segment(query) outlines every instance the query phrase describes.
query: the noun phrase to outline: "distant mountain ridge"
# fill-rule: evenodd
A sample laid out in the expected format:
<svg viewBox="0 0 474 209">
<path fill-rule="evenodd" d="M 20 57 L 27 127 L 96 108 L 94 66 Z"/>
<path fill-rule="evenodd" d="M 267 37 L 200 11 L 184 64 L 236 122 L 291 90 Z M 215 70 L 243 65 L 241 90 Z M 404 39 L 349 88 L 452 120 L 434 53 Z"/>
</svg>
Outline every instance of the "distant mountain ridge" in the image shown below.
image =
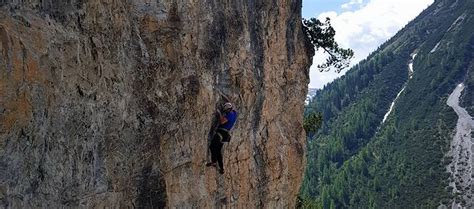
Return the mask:
<svg viewBox="0 0 474 209">
<path fill-rule="evenodd" d="M 472 117 L 474 108 L 474 61 L 474 2 L 467 0 L 437 0 L 392 38 L 343 76 L 328 85 L 316 94 L 309 106 L 311 110 L 322 113 L 324 121 L 321 130 L 308 144 L 308 164 L 301 194 L 306 200 L 305 204 L 325 208 L 433 208 L 451 206 L 474 207 L 466 188 L 457 183 L 464 181 L 472 182 L 473 177 L 460 181 L 459 176 L 471 170 L 473 165 L 467 165 L 461 169 L 458 165 L 451 169 L 453 160 L 451 146 L 458 118 L 452 107 L 447 105 L 448 97 L 461 82 L 464 87 L 459 96 L 460 104 Z M 472 150 L 461 149 L 472 154 Z M 464 164 L 469 161 L 458 162 Z"/>
<path fill-rule="evenodd" d="M 309 104 L 309 103 L 311 100 L 316 94 L 318 90 L 321 90 L 317 88 L 308 88 L 308 92 L 306 97 L 305 104 Z"/>
</svg>

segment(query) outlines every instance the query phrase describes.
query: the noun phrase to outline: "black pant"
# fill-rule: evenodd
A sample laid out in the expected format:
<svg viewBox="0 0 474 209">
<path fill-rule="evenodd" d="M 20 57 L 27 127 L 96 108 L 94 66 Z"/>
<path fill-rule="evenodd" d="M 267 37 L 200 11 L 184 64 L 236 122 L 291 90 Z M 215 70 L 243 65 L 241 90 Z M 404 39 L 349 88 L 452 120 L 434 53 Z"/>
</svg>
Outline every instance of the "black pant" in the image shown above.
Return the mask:
<svg viewBox="0 0 474 209">
<path fill-rule="evenodd" d="M 211 157 L 212 163 L 216 163 L 216 160 L 219 165 L 220 169 L 224 169 L 223 166 L 223 157 L 221 151 L 223 144 L 221 141 L 219 134 L 216 133 L 213 138 L 209 147 L 211 151 Z"/>
</svg>

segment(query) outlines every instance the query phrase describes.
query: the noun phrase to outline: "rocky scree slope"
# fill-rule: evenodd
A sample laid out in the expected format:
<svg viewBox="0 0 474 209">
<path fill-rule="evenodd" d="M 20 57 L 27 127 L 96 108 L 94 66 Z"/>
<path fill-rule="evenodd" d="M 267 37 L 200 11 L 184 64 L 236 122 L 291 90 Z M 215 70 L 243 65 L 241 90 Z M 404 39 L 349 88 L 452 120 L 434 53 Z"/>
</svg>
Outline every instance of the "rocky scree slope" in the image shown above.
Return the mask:
<svg viewBox="0 0 474 209">
<path fill-rule="evenodd" d="M 211 208 L 225 206 L 239 208 L 293 208 L 305 165 L 305 136 L 302 126 L 304 100 L 307 92 L 308 72 L 313 51 L 307 44 L 301 29 L 301 0 L 249 1 L 148 1 L 140 0 L 118 1 L 112 0 L 31 1 L 0 0 L 0 207 L 15 208 L 44 207 L 82 207 Z M 222 177 L 214 170 L 203 166 L 207 159 L 208 136 L 216 105 L 223 102 L 225 97 L 233 101 L 239 110 L 239 117 L 231 142 L 224 147 L 226 172 Z"/>
</svg>

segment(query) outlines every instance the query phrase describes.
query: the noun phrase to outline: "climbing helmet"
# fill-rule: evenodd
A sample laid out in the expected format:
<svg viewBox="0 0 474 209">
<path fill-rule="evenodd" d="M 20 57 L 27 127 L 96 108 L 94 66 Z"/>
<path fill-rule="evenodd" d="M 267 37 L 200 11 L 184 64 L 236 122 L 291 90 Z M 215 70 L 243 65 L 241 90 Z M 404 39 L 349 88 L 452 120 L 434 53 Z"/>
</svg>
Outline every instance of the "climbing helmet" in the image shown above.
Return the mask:
<svg viewBox="0 0 474 209">
<path fill-rule="evenodd" d="M 228 102 L 224 104 L 224 108 L 222 109 L 226 110 L 234 108 L 233 107 L 233 105 L 229 102 Z"/>
</svg>

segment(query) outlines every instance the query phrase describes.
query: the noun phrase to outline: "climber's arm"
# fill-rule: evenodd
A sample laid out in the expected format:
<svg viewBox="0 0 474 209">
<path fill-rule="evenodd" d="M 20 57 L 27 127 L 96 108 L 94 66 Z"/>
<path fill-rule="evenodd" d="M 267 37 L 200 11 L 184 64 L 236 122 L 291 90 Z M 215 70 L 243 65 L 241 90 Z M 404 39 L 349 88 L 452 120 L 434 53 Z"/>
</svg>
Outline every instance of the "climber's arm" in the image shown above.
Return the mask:
<svg viewBox="0 0 474 209">
<path fill-rule="evenodd" d="M 219 119 L 219 124 L 224 124 L 228 122 L 228 120 L 225 116 L 224 117 L 220 111 L 218 111 Z"/>
</svg>

